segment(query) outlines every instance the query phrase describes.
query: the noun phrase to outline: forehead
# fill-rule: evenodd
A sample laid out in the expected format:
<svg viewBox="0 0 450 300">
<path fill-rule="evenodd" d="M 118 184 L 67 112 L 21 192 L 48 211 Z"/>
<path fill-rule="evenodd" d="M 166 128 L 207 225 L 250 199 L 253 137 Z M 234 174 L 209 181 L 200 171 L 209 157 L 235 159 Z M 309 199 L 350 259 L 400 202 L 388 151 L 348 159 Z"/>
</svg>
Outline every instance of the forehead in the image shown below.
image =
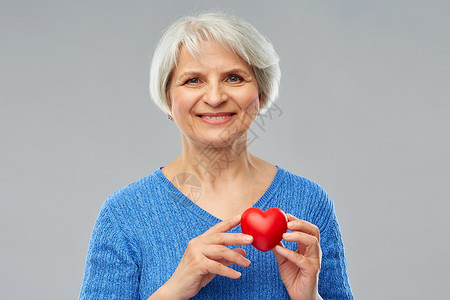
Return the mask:
<svg viewBox="0 0 450 300">
<path fill-rule="evenodd" d="M 174 69 L 178 69 L 192 67 L 207 67 L 209 68 L 214 67 L 218 68 L 233 67 L 250 68 L 249 64 L 234 51 L 230 47 L 225 47 L 217 41 L 201 41 L 198 45 L 198 49 L 189 49 L 184 45 L 181 46 L 178 56 L 177 64 Z"/>
</svg>

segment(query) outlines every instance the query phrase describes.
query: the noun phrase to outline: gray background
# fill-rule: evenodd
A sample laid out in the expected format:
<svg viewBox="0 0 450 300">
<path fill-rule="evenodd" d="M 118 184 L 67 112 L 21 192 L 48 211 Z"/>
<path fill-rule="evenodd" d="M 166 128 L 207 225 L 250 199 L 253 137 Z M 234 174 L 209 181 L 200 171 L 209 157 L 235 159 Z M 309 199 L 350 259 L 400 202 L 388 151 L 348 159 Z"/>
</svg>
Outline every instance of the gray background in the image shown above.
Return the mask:
<svg viewBox="0 0 450 300">
<path fill-rule="evenodd" d="M 272 41 L 281 59 L 282 81 L 278 105 L 283 111 L 282 116 L 272 118 L 251 147 L 254 153 L 271 162 L 320 183 L 334 199 L 343 234 L 354 295 L 359 299 L 444 299 L 450 280 L 450 267 L 447 214 L 450 210 L 447 191 L 449 179 L 450 41 L 450 1 L 234 1 L 2 1 L 0 5 L 0 100 L 1 165 L 0 192 L 1 263 L 0 299 L 74 299 L 78 296 L 90 234 L 102 202 L 113 191 L 148 174 L 175 158 L 181 152 L 178 131 L 152 103 L 148 95 L 147 83 L 150 57 L 163 29 L 180 16 L 212 8 L 235 14 L 248 20 Z"/>
</svg>

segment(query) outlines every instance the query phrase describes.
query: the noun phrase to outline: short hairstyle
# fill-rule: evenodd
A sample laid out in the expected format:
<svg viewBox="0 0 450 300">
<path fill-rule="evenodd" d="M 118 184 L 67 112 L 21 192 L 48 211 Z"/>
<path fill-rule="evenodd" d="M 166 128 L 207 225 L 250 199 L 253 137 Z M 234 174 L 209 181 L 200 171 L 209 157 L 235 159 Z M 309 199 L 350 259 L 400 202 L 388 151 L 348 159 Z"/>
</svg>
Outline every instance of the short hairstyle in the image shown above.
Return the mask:
<svg viewBox="0 0 450 300">
<path fill-rule="evenodd" d="M 185 46 L 195 58 L 195 53 L 200 53 L 199 44 L 203 41 L 215 40 L 228 49 L 236 53 L 248 63 L 254 72 L 258 85 L 262 111 L 268 109 L 278 95 L 281 74 L 279 66 L 279 58 L 269 40 L 264 37 L 250 24 L 246 21 L 233 16 L 214 12 L 210 12 L 191 17 L 183 17 L 170 26 L 164 33 L 155 50 L 150 69 L 150 94 L 155 103 L 163 112 L 170 114 L 170 107 L 169 90 L 173 72 L 177 64 L 178 57 L 181 46 Z"/>
</svg>

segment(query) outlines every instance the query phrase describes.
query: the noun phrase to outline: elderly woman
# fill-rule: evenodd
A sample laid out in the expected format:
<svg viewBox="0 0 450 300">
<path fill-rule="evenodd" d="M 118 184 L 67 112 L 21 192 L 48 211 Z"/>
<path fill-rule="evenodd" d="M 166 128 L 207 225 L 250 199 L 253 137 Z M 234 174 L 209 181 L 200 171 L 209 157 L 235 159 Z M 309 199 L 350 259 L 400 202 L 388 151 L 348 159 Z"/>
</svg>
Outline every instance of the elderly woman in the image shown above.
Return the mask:
<svg viewBox="0 0 450 300">
<path fill-rule="evenodd" d="M 277 56 L 271 44 L 250 24 L 235 17 L 214 13 L 180 19 L 167 30 L 154 53 L 150 75 L 150 91 L 155 102 L 180 129 L 182 152 L 175 160 L 145 177 L 115 192 L 105 201 L 95 225 L 89 247 L 80 299 L 352 299 L 341 235 L 333 204 L 326 192 L 317 184 L 254 156 L 247 149 L 248 130 L 260 111 L 268 109 L 278 94 L 280 75 Z M 241 214 L 252 206 L 265 210 L 271 207 L 278 207 L 287 213 L 289 231 L 283 235 L 283 241 L 269 252 L 262 252 L 250 245 L 254 237 L 242 233 L 240 227 Z"/>
</svg>

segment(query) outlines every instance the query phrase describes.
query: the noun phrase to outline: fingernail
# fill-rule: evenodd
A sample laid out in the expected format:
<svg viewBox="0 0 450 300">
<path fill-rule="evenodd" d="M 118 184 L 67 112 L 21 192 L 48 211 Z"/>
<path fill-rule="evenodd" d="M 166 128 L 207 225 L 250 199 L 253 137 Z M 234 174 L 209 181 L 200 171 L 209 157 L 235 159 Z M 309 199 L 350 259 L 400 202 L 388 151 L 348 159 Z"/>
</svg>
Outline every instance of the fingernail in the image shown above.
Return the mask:
<svg viewBox="0 0 450 300">
<path fill-rule="evenodd" d="M 249 242 L 253 240 L 253 237 L 250 235 L 245 235 L 244 237 L 244 241 Z"/>
<path fill-rule="evenodd" d="M 283 237 L 288 237 L 286 238 L 292 237 L 292 233 L 285 233 L 284 232 Z"/>
</svg>

